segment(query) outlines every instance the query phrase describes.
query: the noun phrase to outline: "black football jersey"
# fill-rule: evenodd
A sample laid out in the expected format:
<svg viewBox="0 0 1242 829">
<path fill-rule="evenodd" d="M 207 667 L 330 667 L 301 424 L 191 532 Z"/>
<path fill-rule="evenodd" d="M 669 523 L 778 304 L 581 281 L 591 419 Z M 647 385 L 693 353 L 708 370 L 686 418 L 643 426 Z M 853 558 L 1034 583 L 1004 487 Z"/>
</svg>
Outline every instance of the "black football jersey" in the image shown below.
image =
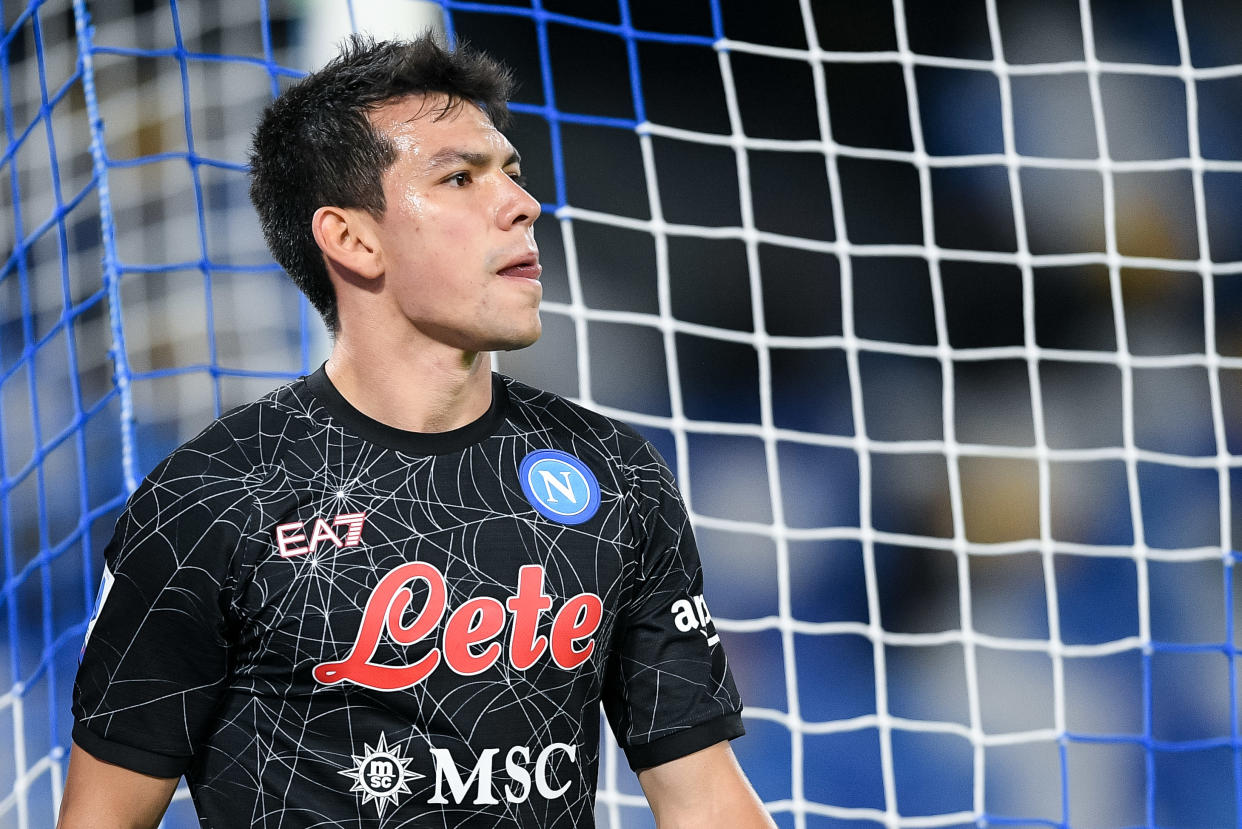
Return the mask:
<svg viewBox="0 0 1242 829">
<path fill-rule="evenodd" d="M 491 408 L 481 419 L 449 433 L 418 434 L 387 427 L 356 410 L 335 390 L 323 369 L 223 416 L 164 460 L 132 495 L 107 549 L 104 583 L 74 687 L 74 741 L 102 760 L 155 776 L 186 776 L 203 826 L 572 827 L 593 826 L 601 701 L 615 735 L 635 769 L 658 765 L 742 733 L 739 698 L 703 596 L 699 555 L 673 476 L 651 444 L 625 425 L 496 374 Z"/>
</svg>

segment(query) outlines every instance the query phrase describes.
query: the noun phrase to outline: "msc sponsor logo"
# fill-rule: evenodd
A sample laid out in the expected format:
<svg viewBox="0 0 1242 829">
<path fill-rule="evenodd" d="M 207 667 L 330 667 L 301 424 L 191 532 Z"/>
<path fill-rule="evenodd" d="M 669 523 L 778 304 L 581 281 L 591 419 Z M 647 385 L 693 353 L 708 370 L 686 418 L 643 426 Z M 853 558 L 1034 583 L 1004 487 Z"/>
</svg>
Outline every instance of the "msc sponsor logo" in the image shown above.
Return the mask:
<svg viewBox="0 0 1242 829">
<path fill-rule="evenodd" d="M 375 747 L 366 743 L 362 754 L 351 756 L 355 766 L 338 772 L 355 781 L 350 792 L 361 792 L 363 796 L 362 803 L 375 802 L 378 814 L 381 818 L 389 805 L 397 805 L 401 797 L 412 793 L 407 783 L 425 776 L 408 768 L 414 760 L 404 757 L 400 746 L 389 747 L 385 736 L 382 732 Z"/>
<path fill-rule="evenodd" d="M 325 686 L 347 681 L 376 690 L 395 691 L 412 687 L 426 680 L 442 663 L 458 675 L 469 676 L 484 672 L 504 657 L 513 668 L 523 672 L 547 656 L 559 667 L 570 671 L 588 660 L 596 647 L 594 637 L 603 617 L 603 602 L 597 594 L 583 593 L 571 597 L 553 614 L 549 635 L 538 634 L 542 614 L 552 609 L 552 599 L 543 591 L 544 569 L 539 565 L 525 565 L 519 569 L 517 590 L 503 602 L 491 597 L 473 597 L 450 611 L 447 605 L 448 590 L 442 572 L 427 562 L 409 562 L 393 568 L 380 581 L 367 601 L 351 651 L 343 660 L 320 663 L 312 671 L 314 679 Z M 421 647 L 419 658 L 402 665 L 380 664 L 371 661 L 383 640 L 408 648 L 434 634 L 440 641 L 428 651 Z M 415 596 L 410 586 L 421 581 L 425 587 L 426 599 L 409 624 L 404 621 Z"/>
<path fill-rule="evenodd" d="M 337 514 L 330 522 L 319 517 L 315 518 L 308 536 L 305 522 L 297 521 L 282 524 L 275 527 L 275 537 L 280 556 L 286 558 L 300 556 L 317 549 L 325 541 L 330 541 L 337 549 L 359 545 L 366 518 L 365 512 Z M 333 528 L 344 527 L 343 533 L 338 534 Z"/>
<path fill-rule="evenodd" d="M 554 773 L 559 759 L 561 768 L 569 764 L 576 777 L 577 745 L 555 742 L 543 747 L 513 746 L 504 756 L 502 769 L 499 762 L 500 748 L 487 748 L 481 751 L 473 766 L 463 771 L 447 749 L 431 747 L 429 751 L 435 790 L 425 802 L 430 805 L 467 804 L 476 806 L 526 802 L 534 791 L 547 800 L 560 799 L 571 787 L 572 781 Z M 408 783 L 427 776 L 409 768 L 414 759 L 405 757 L 401 745 L 388 746 L 386 735 L 381 734 L 375 747 L 367 744 L 362 754 L 352 756 L 353 766 L 338 773 L 355 781 L 351 792 L 362 792 L 362 805 L 374 802 L 380 818 L 389 805 L 399 806 L 402 797 L 413 794 Z M 424 785 L 424 791 L 432 791 L 432 785 Z"/>
<path fill-rule="evenodd" d="M 583 523 L 595 515 L 600 505 L 600 490 L 597 479 L 587 466 L 574 456 L 558 450 L 545 449 L 532 452 L 523 459 L 519 468 L 519 480 L 524 493 L 533 507 L 543 516 L 560 523 L 572 525 Z"/>
<path fill-rule="evenodd" d="M 553 743 L 537 751 L 532 760 L 532 750 L 524 746 L 514 746 L 505 755 L 505 772 L 509 782 L 503 786 L 504 801 L 511 803 L 523 803 L 529 798 L 532 787 L 543 797 L 548 800 L 561 798 L 571 787 L 570 780 L 555 785 L 549 774 L 549 767 L 555 754 L 563 754 L 569 763 L 577 763 L 577 746 L 563 743 Z M 500 803 L 497 779 L 493 769 L 500 748 L 489 748 L 482 751 L 475 765 L 464 780 L 458 767 L 446 749 L 431 748 L 436 777 L 435 794 L 427 803 L 441 804 L 469 802 L 473 805 L 493 805 Z M 467 801 L 472 787 L 474 791 L 474 799 Z"/>
<path fill-rule="evenodd" d="M 715 646 L 719 641 L 719 636 L 716 632 L 703 595 L 699 594 L 695 596 L 678 600 L 671 606 L 671 611 L 674 615 L 674 623 L 679 631 L 686 632 L 697 630 L 706 638 L 708 646 Z"/>
</svg>

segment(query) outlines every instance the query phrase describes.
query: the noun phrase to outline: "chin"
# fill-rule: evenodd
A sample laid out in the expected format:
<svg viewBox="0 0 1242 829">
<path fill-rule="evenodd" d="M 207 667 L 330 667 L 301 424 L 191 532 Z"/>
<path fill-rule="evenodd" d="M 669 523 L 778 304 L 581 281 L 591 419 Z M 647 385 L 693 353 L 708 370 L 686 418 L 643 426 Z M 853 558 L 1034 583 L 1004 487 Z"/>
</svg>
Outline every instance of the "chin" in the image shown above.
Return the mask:
<svg viewBox="0 0 1242 829">
<path fill-rule="evenodd" d="M 497 343 L 491 350 L 496 351 L 511 351 L 523 349 L 537 342 L 541 335 L 541 326 L 537 320 L 534 326 L 525 330 L 512 332 Z"/>
<path fill-rule="evenodd" d="M 533 336 L 521 338 L 515 338 L 506 342 L 493 350 L 496 351 L 514 351 L 526 348 L 534 344 L 539 338 L 539 334 Z"/>
</svg>

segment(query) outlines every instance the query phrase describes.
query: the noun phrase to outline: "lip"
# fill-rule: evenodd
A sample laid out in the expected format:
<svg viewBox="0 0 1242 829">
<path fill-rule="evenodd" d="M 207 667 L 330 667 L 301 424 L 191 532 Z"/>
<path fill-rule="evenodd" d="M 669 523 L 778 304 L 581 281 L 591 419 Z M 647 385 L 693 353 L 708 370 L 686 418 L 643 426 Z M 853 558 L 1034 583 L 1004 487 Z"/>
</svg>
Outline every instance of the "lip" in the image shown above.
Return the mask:
<svg viewBox="0 0 1242 829">
<path fill-rule="evenodd" d="M 542 270 L 537 253 L 529 252 L 513 259 L 497 272 L 499 276 L 536 280 L 540 277 Z"/>
</svg>

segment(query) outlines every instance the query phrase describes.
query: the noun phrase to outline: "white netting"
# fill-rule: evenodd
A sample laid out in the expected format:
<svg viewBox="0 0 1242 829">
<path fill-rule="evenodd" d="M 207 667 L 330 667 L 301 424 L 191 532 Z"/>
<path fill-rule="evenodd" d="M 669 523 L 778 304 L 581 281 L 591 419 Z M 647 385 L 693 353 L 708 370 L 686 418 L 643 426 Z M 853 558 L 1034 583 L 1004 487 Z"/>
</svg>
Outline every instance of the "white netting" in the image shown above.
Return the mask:
<svg viewBox="0 0 1242 829">
<path fill-rule="evenodd" d="M 734 748 L 781 826 L 1235 826 L 1242 805 L 1235 659 L 1232 486 L 1242 450 L 1242 140 L 1242 12 L 1225 0 L 1154 2 L 710 2 L 544 2 L 445 4 L 449 29 L 513 64 L 521 80 L 514 137 L 546 212 L 538 230 L 545 261 L 545 338 L 530 351 L 500 357 L 500 369 L 638 425 L 674 463 L 702 539 L 711 605 L 746 700 L 749 735 Z M 300 69 L 315 4 L 248 1 L 92 4 L 92 30 L 70 0 L 4 4 L 5 177 L 0 284 L 0 516 L 5 572 L 0 611 L 0 742 L 0 825 L 51 826 L 68 740 L 68 692 L 105 540 L 133 477 L 216 413 L 316 364 L 326 347 L 317 322 L 269 263 L 245 196 L 244 151 L 257 110 Z M 600 823 L 619 827 L 650 823 L 640 790 L 610 738 L 601 764 Z M 180 797 L 166 823 L 191 825 L 189 803 Z"/>
</svg>

